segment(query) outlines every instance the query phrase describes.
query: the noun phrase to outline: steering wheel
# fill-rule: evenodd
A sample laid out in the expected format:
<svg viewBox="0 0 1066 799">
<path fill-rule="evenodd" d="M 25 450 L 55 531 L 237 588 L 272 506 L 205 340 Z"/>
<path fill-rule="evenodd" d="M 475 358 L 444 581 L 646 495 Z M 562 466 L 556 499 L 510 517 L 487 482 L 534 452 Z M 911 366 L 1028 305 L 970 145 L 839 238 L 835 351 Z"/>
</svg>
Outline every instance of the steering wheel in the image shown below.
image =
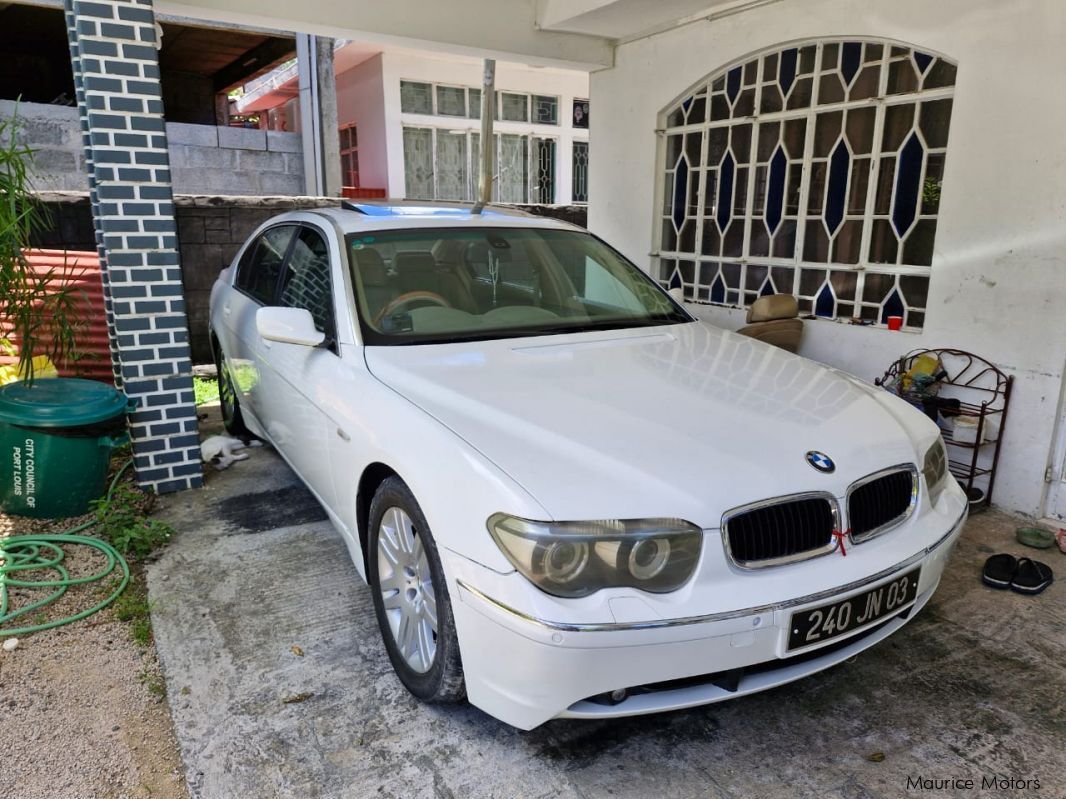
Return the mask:
<svg viewBox="0 0 1066 799">
<path fill-rule="evenodd" d="M 444 308 L 452 308 L 451 303 L 440 294 L 430 291 L 419 290 L 407 292 L 395 298 L 385 305 L 374 318 L 372 323 L 377 326 L 382 319 L 395 312 L 400 308 L 415 301 L 426 301 Z"/>
</svg>

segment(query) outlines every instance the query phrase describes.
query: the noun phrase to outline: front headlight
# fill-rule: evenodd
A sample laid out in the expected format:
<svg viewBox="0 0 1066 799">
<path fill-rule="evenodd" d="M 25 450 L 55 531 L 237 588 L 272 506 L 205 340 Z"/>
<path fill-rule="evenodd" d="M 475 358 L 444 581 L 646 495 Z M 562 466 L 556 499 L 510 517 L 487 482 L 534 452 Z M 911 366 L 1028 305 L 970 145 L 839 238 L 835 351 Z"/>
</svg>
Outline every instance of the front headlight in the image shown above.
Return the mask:
<svg viewBox="0 0 1066 799">
<path fill-rule="evenodd" d="M 926 453 L 922 472 L 925 479 L 930 501 L 935 503 L 948 484 L 947 480 L 948 474 L 948 461 L 943 441 L 938 437 Z"/>
<path fill-rule="evenodd" d="M 682 586 L 694 572 L 702 544 L 702 530 L 691 523 L 678 519 L 600 520 L 578 522 L 537 522 L 497 513 L 488 520 L 488 529 L 503 553 L 516 569 L 541 590 L 559 597 L 579 597 L 591 594 L 603 588 L 627 586 L 658 593 L 670 592 Z"/>
</svg>

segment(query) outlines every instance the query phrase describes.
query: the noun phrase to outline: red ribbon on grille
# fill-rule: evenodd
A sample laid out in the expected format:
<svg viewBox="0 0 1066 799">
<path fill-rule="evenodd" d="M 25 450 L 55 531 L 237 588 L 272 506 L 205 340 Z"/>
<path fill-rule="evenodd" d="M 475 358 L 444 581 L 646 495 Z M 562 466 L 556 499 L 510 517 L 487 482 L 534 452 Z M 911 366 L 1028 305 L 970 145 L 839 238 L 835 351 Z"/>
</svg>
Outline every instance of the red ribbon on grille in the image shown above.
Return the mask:
<svg viewBox="0 0 1066 799">
<path fill-rule="evenodd" d="M 832 531 L 832 536 L 838 539 L 840 551 L 842 556 L 846 556 L 846 551 L 844 541 L 845 537 L 850 535 L 851 530 L 850 528 L 842 531 L 840 530 L 836 530 Z"/>
</svg>

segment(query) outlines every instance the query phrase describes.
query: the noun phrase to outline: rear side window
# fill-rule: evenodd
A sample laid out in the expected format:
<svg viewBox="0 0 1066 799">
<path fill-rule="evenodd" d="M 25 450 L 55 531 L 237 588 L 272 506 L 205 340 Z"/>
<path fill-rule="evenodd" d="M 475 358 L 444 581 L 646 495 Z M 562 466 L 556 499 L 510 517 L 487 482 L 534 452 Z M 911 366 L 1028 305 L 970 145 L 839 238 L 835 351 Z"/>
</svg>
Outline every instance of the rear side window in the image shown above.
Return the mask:
<svg viewBox="0 0 1066 799">
<path fill-rule="evenodd" d="M 272 228 L 263 233 L 249 249 L 248 254 L 241 260 L 236 278 L 236 286 L 264 305 L 273 305 L 284 258 L 295 231 L 295 226 L 285 225 Z"/>
<path fill-rule="evenodd" d="M 289 256 L 280 294 L 280 305 L 287 307 L 305 308 L 310 312 L 319 331 L 331 334 L 333 329 L 333 305 L 331 289 L 331 274 L 328 247 L 323 237 L 313 229 L 304 227 L 300 232 Z"/>
</svg>

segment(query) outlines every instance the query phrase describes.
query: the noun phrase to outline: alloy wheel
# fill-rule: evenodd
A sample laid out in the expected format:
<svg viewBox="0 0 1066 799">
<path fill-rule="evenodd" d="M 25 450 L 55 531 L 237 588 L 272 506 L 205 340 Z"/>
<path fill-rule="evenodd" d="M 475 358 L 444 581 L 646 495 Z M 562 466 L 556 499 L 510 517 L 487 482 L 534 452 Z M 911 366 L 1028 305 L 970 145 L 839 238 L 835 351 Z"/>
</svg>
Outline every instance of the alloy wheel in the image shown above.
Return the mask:
<svg viewBox="0 0 1066 799">
<path fill-rule="evenodd" d="M 403 509 L 394 506 L 385 511 L 379 524 L 377 553 L 378 575 L 378 587 L 391 634 L 399 652 L 411 669 L 420 674 L 428 672 L 433 664 L 437 649 L 438 618 L 436 597 L 429 562 L 421 539 L 409 516 Z"/>
</svg>

